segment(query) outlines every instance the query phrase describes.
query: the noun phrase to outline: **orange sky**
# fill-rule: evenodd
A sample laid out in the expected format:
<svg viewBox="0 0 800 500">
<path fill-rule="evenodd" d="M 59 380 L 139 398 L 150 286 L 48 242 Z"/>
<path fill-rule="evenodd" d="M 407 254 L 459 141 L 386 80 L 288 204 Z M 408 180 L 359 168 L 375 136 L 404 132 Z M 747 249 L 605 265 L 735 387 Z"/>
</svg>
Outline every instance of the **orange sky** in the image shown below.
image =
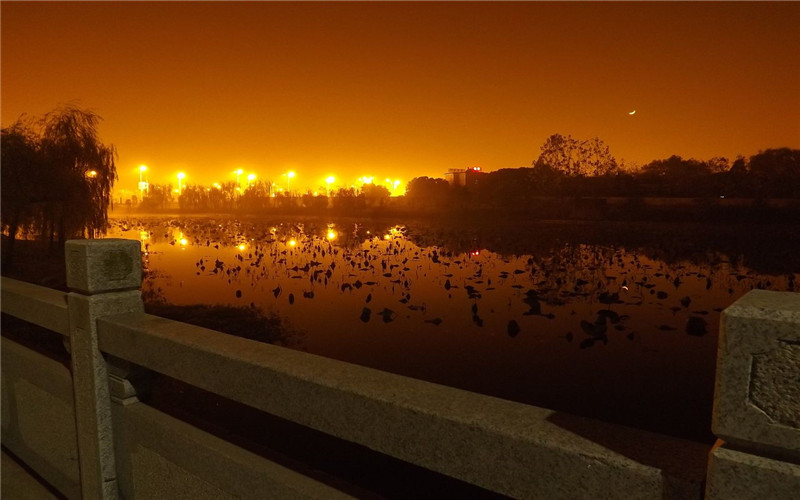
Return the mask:
<svg viewBox="0 0 800 500">
<path fill-rule="evenodd" d="M 423 175 L 442 177 L 446 169 L 480 165 L 485 170 L 529 165 L 538 155 L 541 144 L 553 133 L 605 139 L 616 158 L 641 163 L 675 154 L 701 159 L 752 154 L 769 147 L 800 146 L 800 2 L 630 3 L 393 3 L 97 3 L 2 2 L 2 126 L 9 126 L 22 112 L 37 116 L 71 100 L 102 115 L 101 139 L 118 147 L 119 189 L 135 190 L 139 165 L 147 164 L 150 182 L 177 184 L 176 172 L 187 172 L 185 182 L 207 184 L 234 179 L 235 168 L 286 184 L 282 172 L 295 171 L 292 188 L 318 188 L 331 173 L 347 185 L 363 174 L 404 181 Z"/>
</svg>

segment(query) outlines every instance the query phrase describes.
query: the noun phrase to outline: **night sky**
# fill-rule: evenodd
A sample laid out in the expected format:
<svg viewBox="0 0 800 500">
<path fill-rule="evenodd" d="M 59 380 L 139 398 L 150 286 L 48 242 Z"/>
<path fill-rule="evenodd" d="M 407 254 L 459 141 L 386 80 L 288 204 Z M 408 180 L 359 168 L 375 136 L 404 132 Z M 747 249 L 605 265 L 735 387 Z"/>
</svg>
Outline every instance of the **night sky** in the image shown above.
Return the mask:
<svg viewBox="0 0 800 500">
<path fill-rule="evenodd" d="M 337 184 L 350 184 L 363 175 L 407 181 L 421 175 L 440 177 L 449 169 L 479 165 L 485 170 L 531 165 L 545 139 L 554 133 L 603 138 L 617 158 L 641 164 L 674 154 L 697 158 L 748 156 L 768 147 L 800 147 L 800 2 L 628 3 L 261 3 L 76 3 L 2 2 L 2 126 L 9 126 L 23 113 L 38 116 L 71 101 L 102 115 L 101 139 L 118 147 L 119 189 L 135 190 L 141 164 L 147 165 L 150 182 L 176 184 L 176 172 L 186 172 L 185 182 L 206 184 L 234 180 L 236 168 L 282 183 L 281 173 L 294 170 L 293 188 L 318 188 L 333 174 Z"/>
</svg>

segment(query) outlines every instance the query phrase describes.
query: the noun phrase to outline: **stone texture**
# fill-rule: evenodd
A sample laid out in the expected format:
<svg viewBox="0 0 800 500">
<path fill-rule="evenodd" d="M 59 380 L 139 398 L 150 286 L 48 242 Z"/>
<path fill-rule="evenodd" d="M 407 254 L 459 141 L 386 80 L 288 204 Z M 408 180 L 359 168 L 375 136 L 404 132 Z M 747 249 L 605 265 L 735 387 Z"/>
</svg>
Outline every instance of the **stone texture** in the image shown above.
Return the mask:
<svg viewBox="0 0 800 500">
<path fill-rule="evenodd" d="M 5 277 L 2 277 L 2 304 L 3 312 L 43 327 L 65 336 L 69 336 L 69 323 L 66 296 L 64 292 L 59 291 Z"/>
<path fill-rule="evenodd" d="M 7 454 L 3 451 L 0 455 L 0 470 L 2 470 L 2 474 L 0 474 L 0 497 L 5 498 L 19 500 L 59 500 L 49 490 Z"/>
<path fill-rule="evenodd" d="M 800 344 L 794 344 L 779 340 L 779 347 L 767 353 L 754 354 L 751 370 L 751 384 L 749 398 L 751 402 L 774 421 L 785 426 L 800 429 L 800 370 L 791 369 L 800 367 Z"/>
<path fill-rule="evenodd" d="M 80 487 L 71 380 L 69 370 L 56 361 L 3 337 L 2 342 L 2 375 L 0 379 L 2 386 L 2 444 L 68 498 L 80 498 Z M 4 467 L 1 474 L 5 480 L 6 471 Z"/>
<path fill-rule="evenodd" d="M 234 400 L 395 457 L 510 496 L 524 498 L 701 498 L 709 447 L 708 446 L 507 401 L 232 336 L 144 314 L 130 314 L 104 318 L 98 321 L 100 345 L 103 351 Z"/>
<path fill-rule="evenodd" d="M 737 451 L 723 445 L 715 448 L 710 455 L 708 479 L 706 489 L 706 499 L 711 500 L 727 500 L 731 499 L 742 500 L 796 500 L 800 494 L 800 465 Z"/>
<path fill-rule="evenodd" d="M 141 243 L 135 240 L 119 239 L 96 239 L 94 240 L 68 240 L 66 245 L 67 286 L 72 290 L 87 294 L 100 293 L 110 291 L 140 288 L 142 276 L 141 269 Z"/>
<path fill-rule="evenodd" d="M 243 498 L 266 499 L 313 498 L 328 499 L 351 498 L 336 489 L 236 446 L 141 403 L 114 405 L 113 409 L 120 492 L 123 498 Z"/>
<path fill-rule="evenodd" d="M 141 284 L 141 265 L 140 242 L 132 240 L 105 239 L 101 240 L 71 240 L 66 243 L 67 283 L 72 290 L 67 297 L 68 301 L 75 411 L 83 497 L 110 499 L 118 497 L 111 417 L 109 383 L 106 362 L 98 347 L 97 332 L 97 320 L 103 316 L 144 311 L 139 288 Z"/>
<path fill-rule="evenodd" d="M 741 298 L 723 312 L 721 321 L 712 429 L 717 436 L 736 447 L 793 460 L 800 459 L 800 366 L 800 294 L 794 293 L 753 290 Z"/>
<path fill-rule="evenodd" d="M 110 394 L 106 361 L 98 348 L 96 323 L 99 317 L 128 312 L 143 312 L 140 290 L 127 291 L 87 295 L 68 293 L 70 324 L 70 339 L 76 420 L 81 471 L 81 481 L 85 496 L 97 498 L 116 498 L 116 474 L 115 470 L 110 405 Z"/>
<path fill-rule="evenodd" d="M 133 476 L 134 490 L 133 498 L 162 498 L 194 500 L 233 500 L 237 498 L 225 492 L 199 477 L 188 472 L 183 468 L 147 448 L 139 446 L 132 454 L 132 468 L 130 472 Z"/>
</svg>

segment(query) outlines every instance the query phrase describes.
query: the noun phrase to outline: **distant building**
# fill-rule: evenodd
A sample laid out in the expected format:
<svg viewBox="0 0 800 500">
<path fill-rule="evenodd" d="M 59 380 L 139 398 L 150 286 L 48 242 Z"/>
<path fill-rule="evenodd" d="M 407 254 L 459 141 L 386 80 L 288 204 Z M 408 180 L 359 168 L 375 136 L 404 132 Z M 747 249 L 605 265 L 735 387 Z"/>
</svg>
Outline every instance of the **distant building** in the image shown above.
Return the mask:
<svg viewBox="0 0 800 500">
<path fill-rule="evenodd" d="M 450 184 L 455 186 L 470 187 L 476 186 L 480 182 L 480 178 L 486 174 L 481 171 L 481 167 L 476 166 L 463 169 L 451 169 L 445 174 L 445 178 Z"/>
</svg>

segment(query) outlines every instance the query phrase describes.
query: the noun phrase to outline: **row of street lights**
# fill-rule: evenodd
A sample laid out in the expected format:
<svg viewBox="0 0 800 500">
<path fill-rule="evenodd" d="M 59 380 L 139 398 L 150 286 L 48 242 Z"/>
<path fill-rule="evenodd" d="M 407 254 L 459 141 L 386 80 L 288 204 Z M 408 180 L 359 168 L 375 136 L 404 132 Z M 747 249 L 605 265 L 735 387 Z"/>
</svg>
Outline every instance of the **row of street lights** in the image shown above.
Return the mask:
<svg viewBox="0 0 800 500">
<path fill-rule="evenodd" d="M 139 179 L 138 188 L 143 199 L 145 193 L 149 191 L 149 184 L 147 180 L 146 173 L 149 169 L 146 165 L 139 166 Z M 294 171 L 289 171 L 281 175 L 286 179 L 287 193 L 291 193 L 291 179 L 297 176 Z M 183 182 L 186 176 L 185 172 L 178 172 L 176 176 L 178 180 L 178 187 L 176 191 L 180 196 L 184 187 Z M 399 180 L 392 180 L 387 178 L 386 183 L 389 187 L 390 192 L 394 193 L 402 182 Z M 236 175 L 236 189 L 241 191 L 241 177 L 244 173 L 243 169 L 238 169 L 232 172 Z M 325 179 L 326 187 L 326 195 L 330 195 L 331 186 L 336 180 L 335 176 L 331 175 Z M 373 183 L 375 177 L 362 177 L 357 179 L 364 184 L 368 184 Z M 258 177 L 253 173 L 247 174 L 247 184 L 248 186 Z M 220 183 L 213 183 L 214 188 L 220 188 Z"/>
</svg>

